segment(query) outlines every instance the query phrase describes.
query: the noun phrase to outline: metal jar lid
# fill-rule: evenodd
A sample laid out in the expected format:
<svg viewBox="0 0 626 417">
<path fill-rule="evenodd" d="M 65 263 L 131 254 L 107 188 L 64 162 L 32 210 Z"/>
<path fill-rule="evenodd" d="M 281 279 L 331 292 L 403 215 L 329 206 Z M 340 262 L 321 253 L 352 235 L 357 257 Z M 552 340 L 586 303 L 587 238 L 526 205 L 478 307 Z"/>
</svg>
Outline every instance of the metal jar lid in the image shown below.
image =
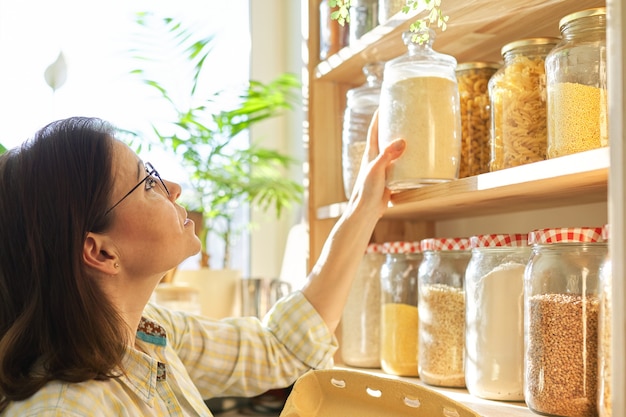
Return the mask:
<svg viewBox="0 0 626 417">
<path fill-rule="evenodd" d="M 559 22 L 559 28 L 562 29 L 566 25 L 571 22 L 579 19 L 594 16 L 599 16 L 606 15 L 606 7 L 600 7 L 598 8 L 593 8 L 580 11 L 564 16 Z"/>
<path fill-rule="evenodd" d="M 560 38 L 556 37 L 539 37 L 535 38 L 530 38 L 514 41 L 504 45 L 501 50 L 501 55 L 503 56 L 510 51 L 524 46 L 537 45 L 555 45 L 560 42 Z"/>
</svg>

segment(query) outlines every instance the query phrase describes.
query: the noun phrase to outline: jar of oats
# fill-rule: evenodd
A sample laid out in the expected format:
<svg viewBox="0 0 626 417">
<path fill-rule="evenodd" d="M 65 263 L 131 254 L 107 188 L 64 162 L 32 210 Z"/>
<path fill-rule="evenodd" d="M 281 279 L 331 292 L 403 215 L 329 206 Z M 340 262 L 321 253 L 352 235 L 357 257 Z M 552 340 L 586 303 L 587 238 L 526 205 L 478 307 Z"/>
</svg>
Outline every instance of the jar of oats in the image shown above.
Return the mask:
<svg viewBox="0 0 626 417">
<path fill-rule="evenodd" d="M 378 107 L 384 66 L 384 62 L 374 62 L 364 65 L 363 72 L 366 77 L 366 84 L 347 91 L 347 104 L 343 120 L 342 147 L 342 167 L 345 197 L 349 199 L 357 177 L 367 141 L 367 136 L 372 117 Z"/>
<path fill-rule="evenodd" d="M 361 261 L 350 291 L 342 316 L 341 347 L 342 359 L 347 365 L 366 368 L 380 368 L 380 352 L 381 298 L 380 279 L 381 267 L 385 260 L 385 256 L 382 251 L 382 244 L 370 243 Z"/>
<path fill-rule="evenodd" d="M 525 399 L 528 406 L 535 413 L 552 416 L 580 417 L 597 415 L 599 288 L 599 277 L 600 269 L 607 256 L 607 246 L 602 239 L 602 227 L 581 227 L 577 228 L 559 228 L 534 230 L 529 235 L 529 243 L 533 248 L 525 273 L 524 315 L 525 333 Z"/>
<path fill-rule="evenodd" d="M 381 369 L 388 374 L 406 376 L 418 376 L 417 365 L 418 312 L 417 305 L 417 279 L 418 269 L 422 258 L 419 248 L 419 242 L 410 242 L 398 241 L 384 243 L 383 248 L 386 258 L 381 270 L 381 298 L 382 302 L 381 317 Z"/>
<path fill-rule="evenodd" d="M 465 387 L 464 364 L 465 334 L 465 272 L 471 257 L 469 238 L 429 238 L 421 241 L 420 245 L 423 255 L 423 260 L 419 267 L 418 284 L 419 335 L 418 340 L 418 371 L 420 379 L 426 384 L 447 387 Z"/>
<path fill-rule="evenodd" d="M 532 38 L 515 41 L 502 46 L 501 53 L 505 63 L 490 80 L 488 87 L 491 105 L 491 149 L 490 172 L 539 161 L 546 159 L 547 135 L 547 120 L 545 58 L 558 42 L 559 38 Z"/>
<path fill-rule="evenodd" d="M 607 52 L 606 43 L 606 9 L 602 7 L 572 13 L 562 18 L 559 23 L 562 40 L 548 55 L 545 63 L 546 67 L 548 112 L 548 144 L 547 157 L 552 158 L 593 149 L 608 146 L 607 68 L 606 59 Z"/>
<path fill-rule="evenodd" d="M 462 130 L 461 139 L 461 153 L 459 178 L 471 176 L 489 172 L 489 164 L 491 156 L 490 139 L 491 116 L 488 89 L 488 82 L 501 65 L 493 62 L 466 62 L 458 65 L 456 71 L 460 100 L 460 109 Z"/>
<path fill-rule="evenodd" d="M 468 391 L 475 396 L 492 400 L 519 401 L 524 400 L 524 357 L 523 302 L 524 271 L 530 255 L 527 234 L 490 234 L 473 236 L 470 239 L 472 255 L 465 274 L 466 289 L 465 381 Z"/>
<path fill-rule="evenodd" d="M 613 313 L 612 290 L 612 267 L 610 255 L 608 254 L 602 265 L 600 271 L 600 300 L 599 327 L 598 331 L 599 337 L 598 355 L 599 365 L 598 406 L 599 417 L 612 417 L 612 398 L 613 392 L 611 380 L 611 375 L 613 363 L 612 356 L 612 339 L 611 318 Z M 602 232 L 603 239 L 608 242 L 609 234 L 609 226 L 605 225 Z"/>
<path fill-rule="evenodd" d="M 389 167 L 387 185 L 393 191 L 397 191 L 450 181 L 458 178 L 461 140 L 461 120 L 459 108 L 459 94 L 455 72 L 456 58 L 434 51 L 432 45 L 435 35 L 431 28 L 419 33 L 405 32 L 403 37 L 409 53 L 386 62 L 380 98 L 378 126 L 380 149 L 384 148 L 395 139 L 403 137 L 406 141 L 406 148 L 402 156 Z M 423 43 L 422 35 L 428 35 L 428 40 Z"/>
</svg>

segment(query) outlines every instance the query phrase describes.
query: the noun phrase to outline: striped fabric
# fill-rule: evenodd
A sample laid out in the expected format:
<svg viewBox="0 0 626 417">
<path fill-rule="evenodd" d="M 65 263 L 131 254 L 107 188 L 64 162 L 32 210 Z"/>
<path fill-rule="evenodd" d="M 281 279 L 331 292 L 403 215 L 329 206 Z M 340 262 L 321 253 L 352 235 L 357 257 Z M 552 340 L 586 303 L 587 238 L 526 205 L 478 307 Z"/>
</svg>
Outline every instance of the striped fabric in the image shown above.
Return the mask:
<svg viewBox="0 0 626 417">
<path fill-rule="evenodd" d="M 55 381 L 50 383 L 27 400 L 10 404 L 2 416 L 28 417 L 67 416 L 93 417 L 108 416 L 212 416 L 202 400 L 219 396 L 254 396 L 270 389 L 288 386 L 309 369 L 320 369 L 332 367 L 332 358 L 337 346 L 336 340 L 317 313 L 300 292 L 294 292 L 276 304 L 262 321 L 252 317 L 215 320 L 169 311 L 153 305 L 147 306 L 137 333 L 137 343 L 141 350 L 129 349 L 124 361 L 125 376 L 104 381 L 90 381 L 74 384 Z"/>
</svg>

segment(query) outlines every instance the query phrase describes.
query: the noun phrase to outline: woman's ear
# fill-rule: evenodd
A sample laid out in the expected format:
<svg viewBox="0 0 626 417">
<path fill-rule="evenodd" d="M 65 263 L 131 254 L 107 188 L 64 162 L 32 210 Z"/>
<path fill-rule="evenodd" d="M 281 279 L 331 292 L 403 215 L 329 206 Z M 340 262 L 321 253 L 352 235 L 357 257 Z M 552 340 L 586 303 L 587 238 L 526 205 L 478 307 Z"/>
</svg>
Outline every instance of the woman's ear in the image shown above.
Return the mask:
<svg viewBox="0 0 626 417">
<path fill-rule="evenodd" d="M 119 271 L 119 262 L 117 256 L 108 249 L 108 241 L 106 237 L 96 233 L 91 232 L 88 233 L 84 243 L 83 252 L 83 260 L 87 266 L 99 271 L 108 275 L 116 275 Z"/>
</svg>

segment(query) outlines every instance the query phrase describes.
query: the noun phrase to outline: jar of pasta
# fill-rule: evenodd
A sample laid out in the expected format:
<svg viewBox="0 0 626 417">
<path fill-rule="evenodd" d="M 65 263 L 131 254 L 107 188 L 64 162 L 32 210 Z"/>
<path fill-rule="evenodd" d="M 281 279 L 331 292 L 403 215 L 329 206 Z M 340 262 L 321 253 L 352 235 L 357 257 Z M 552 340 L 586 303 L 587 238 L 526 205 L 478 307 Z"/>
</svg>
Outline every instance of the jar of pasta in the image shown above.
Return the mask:
<svg viewBox="0 0 626 417">
<path fill-rule="evenodd" d="M 382 309 L 381 316 L 381 369 L 388 374 L 406 376 L 417 376 L 417 356 L 418 320 L 417 297 L 417 277 L 421 256 L 419 248 L 419 242 L 399 242 L 387 242 L 383 244 L 383 251 L 386 255 L 386 259 L 381 270 Z"/>
<path fill-rule="evenodd" d="M 382 149 L 395 139 L 403 137 L 406 141 L 406 148 L 402 156 L 389 167 L 387 185 L 393 191 L 416 188 L 427 185 L 445 182 L 458 178 L 461 140 L 461 120 L 459 108 L 459 94 L 455 72 L 456 66 L 456 58 L 434 51 L 432 45 L 435 36 L 433 30 L 428 29 L 418 34 L 405 31 L 403 38 L 408 48 L 408 53 L 386 63 L 381 91 L 378 123 L 380 148 Z M 424 42 L 420 36 L 428 34 L 428 40 Z"/>
<path fill-rule="evenodd" d="M 419 268 L 418 283 L 419 336 L 418 341 L 418 372 L 420 378 L 425 384 L 448 387 L 465 387 L 464 366 L 465 328 L 465 272 L 471 256 L 469 238 L 430 238 L 420 241 L 423 258 Z"/>
<path fill-rule="evenodd" d="M 524 360 L 523 301 L 524 272 L 530 253 L 527 234 L 490 234 L 471 236 L 472 257 L 467 267 L 465 278 L 466 288 L 465 380 L 468 391 L 475 396 L 492 400 L 519 401 L 524 400 Z"/>
<path fill-rule="evenodd" d="M 601 240 L 602 227 L 580 227 L 576 228 L 557 228 L 536 230 L 529 233 L 529 243 L 533 249 L 525 272 L 524 311 L 525 339 L 525 399 L 528 406 L 535 413 L 552 416 L 597 416 L 598 343 L 599 300 L 598 296 L 600 268 L 607 256 L 607 245 Z"/>
<path fill-rule="evenodd" d="M 490 101 L 488 91 L 488 82 L 501 65 L 493 62 L 466 62 L 458 65 L 456 71 L 460 100 L 460 109 L 462 129 L 461 142 L 462 140 L 459 178 L 462 178 L 488 172 L 491 152 L 490 143 L 490 132 L 491 122 Z"/>
<path fill-rule="evenodd" d="M 548 144 L 547 157 L 552 158 L 602 147 L 608 146 L 608 128 L 606 42 L 606 9 L 602 7 L 582 11 L 565 16 L 560 21 L 561 42 L 546 57 L 546 66 L 548 113 Z"/>
<path fill-rule="evenodd" d="M 366 147 L 368 130 L 373 115 L 378 108 L 384 66 L 384 62 L 373 62 L 365 65 L 363 71 L 366 77 L 366 84 L 347 91 L 347 105 L 344 114 L 342 140 L 342 161 L 343 179 L 345 196 L 349 199 L 359 171 L 362 158 Z"/>
<path fill-rule="evenodd" d="M 600 271 L 600 305 L 598 334 L 599 338 L 598 353 L 599 367 L 598 404 L 598 409 L 599 417 L 612 417 L 612 395 L 615 395 L 612 386 L 611 378 L 613 365 L 612 354 L 612 331 L 611 326 L 613 313 L 612 280 L 612 265 L 610 255 L 608 254 L 602 265 Z M 603 239 L 608 242 L 609 236 L 609 226 L 605 225 L 602 232 Z"/>
<path fill-rule="evenodd" d="M 501 50 L 505 65 L 491 78 L 488 86 L 491 104 L 491 151 L 490 172 L 539 161 L 546 159 L 547 137 L 547 120 L 545 58 L 558 42 L 559 38 L 531 38 L 507 43 Z"/>
</svg>

